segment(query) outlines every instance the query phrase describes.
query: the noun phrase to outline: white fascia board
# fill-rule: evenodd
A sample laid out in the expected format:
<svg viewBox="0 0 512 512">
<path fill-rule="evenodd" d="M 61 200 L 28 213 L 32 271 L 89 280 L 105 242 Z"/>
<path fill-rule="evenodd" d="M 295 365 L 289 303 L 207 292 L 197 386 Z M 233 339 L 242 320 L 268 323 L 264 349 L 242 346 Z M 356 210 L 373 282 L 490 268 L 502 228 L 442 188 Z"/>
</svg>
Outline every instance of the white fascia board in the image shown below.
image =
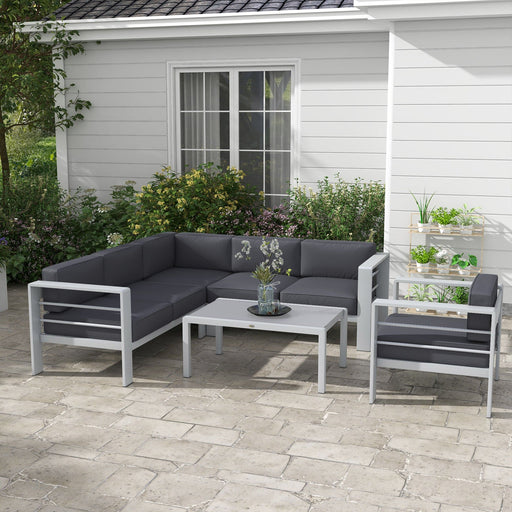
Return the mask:
<svg viewBox="0 0 512 512">
<path fill-rule="evenodd" d="M 368 14 L 370 18 L 377 20 L 390 20 L 395 21 L 408 20 L 463 18 L 486 17 L 503 17 L 512 16 L 512 0 L 354 0 L 354 6 Z"/>
<path fill-rule="evenodd" d="M 264 12 L 253 12 L 145 17 L 69 20 L 64 20 L 66 30 L 77 30 L 80 34 L 74 39 L 80 41 L 179 38 L 260 35 L 327 33 L 354 32 L 377 32 L 388 31 L 389 24 L 370 20 L 367 14 L 355 8 L 332 9 Z M 29 32 L 37 32 L 38 22 L 25 23 L 23 30 Z M 42 40 L 49 39 L 48 34 L 41 34 Z"/>
</svg>

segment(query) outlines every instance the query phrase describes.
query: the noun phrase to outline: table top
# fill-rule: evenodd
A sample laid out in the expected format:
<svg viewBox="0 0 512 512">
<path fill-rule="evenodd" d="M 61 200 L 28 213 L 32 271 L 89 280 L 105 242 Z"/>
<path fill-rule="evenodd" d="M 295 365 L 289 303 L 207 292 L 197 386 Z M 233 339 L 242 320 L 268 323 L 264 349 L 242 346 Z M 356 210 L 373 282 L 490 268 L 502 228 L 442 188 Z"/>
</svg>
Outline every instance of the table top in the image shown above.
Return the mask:
<svg viewBox="0 0 512 512">
<path fill-rule="evenodd" d="M 230 327 L 249 328 L 290 332 L 298 332 L 315 334 L 320 330 L 328 329 L 341 320 L 346 312 L 345 308 L 298 304 L 281 303 L 290 307 L 291 311 L 281 316 L 260 316 L 250 313 L 246 308 L 256 304 L 256 301 L 220 298 L 201 307 L 183 317 L 183 322 Z"/>
</svg>

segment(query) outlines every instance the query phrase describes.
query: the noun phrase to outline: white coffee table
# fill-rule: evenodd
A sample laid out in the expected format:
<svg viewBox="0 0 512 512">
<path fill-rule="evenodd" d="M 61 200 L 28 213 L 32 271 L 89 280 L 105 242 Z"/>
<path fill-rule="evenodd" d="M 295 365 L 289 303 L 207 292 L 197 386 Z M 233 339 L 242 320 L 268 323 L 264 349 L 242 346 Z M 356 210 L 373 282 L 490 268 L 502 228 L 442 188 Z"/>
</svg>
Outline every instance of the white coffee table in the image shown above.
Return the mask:
<svg viewBox="0 0 512 512">
<path fill-rule="evenodd" d="M 314 335 L 318 336 L 318 393 L 325 393 L 326 379 L 326 345 L 327 333 L 336 323 L 340 322 L 340 348 L 339 367 L 346 367 L 347 339 L 347 308 L 292 304 L 288 304 L 292 310 L 283 316 L 266 317 L 253 315 L 247 311 L 248 306 L 255 305 L 255 301 L 219 298 L 183 317 L 182 321 L 183 337 L 183 377 L 191 377 L 191 324 L 215 326 L 216 354 L 222 354 L 223 332 L 223 327 L 227 327 Z"/>
</svg>

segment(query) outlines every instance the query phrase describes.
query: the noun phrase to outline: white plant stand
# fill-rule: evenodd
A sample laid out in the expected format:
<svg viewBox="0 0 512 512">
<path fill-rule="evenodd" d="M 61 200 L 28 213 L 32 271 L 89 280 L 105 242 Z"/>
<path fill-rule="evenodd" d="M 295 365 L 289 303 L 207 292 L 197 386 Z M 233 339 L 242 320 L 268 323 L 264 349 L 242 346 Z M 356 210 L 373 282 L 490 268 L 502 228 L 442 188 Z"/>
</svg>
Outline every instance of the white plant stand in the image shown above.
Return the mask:
<svg viewBox="0 0 512 512">
<path fill-rule="evenodd" d="M 326 343 L 327 333 L 336 323 L 340 323 L 340 348 L 339 367 L 346 367 L 347 341 L 347 309 L 332 307 L 294 304 L 286 304 L 292 308 L 290 312 L 282 316 L 256 316 L 247 311 L 248 306 L 255 305 L 255 301 L 219 298 L 208 304 L 183 317 L 182 321 L 183 339 L 183 377 L 191 377 L 191 324 L 215 326 L 216 354 L 222 354 L 223 334 L 223 327 L 227 327 L 314 335 L 318 336 L 318 393 L 325 393 L 326 379 Z"/>
<path fill-rule="evenodd" d="M 8 301 L 7 282 L 7 278 L 5 266 L 0 265 L 0 312 L 8 310 Z"/>
</svg>

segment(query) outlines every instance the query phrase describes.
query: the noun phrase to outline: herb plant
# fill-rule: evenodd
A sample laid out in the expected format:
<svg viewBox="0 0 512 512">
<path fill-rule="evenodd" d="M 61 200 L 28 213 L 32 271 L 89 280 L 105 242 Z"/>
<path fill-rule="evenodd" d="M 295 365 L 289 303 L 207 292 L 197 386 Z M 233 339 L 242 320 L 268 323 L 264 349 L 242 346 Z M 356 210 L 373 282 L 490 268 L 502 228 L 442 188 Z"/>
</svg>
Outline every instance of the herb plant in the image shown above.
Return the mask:
<svg viewBox="0 0 512 512">
<path fill-rule="evenodd" d="M 419 214 L 419 222 L 423 224 L 428 224 L 430 217 L 430 204 L 433 198 L 434 194 L 427 196 L 425 192 L 424 192 L 422 197 L 416 197 L 411 191 L 411 194 L 417 206 Z"/>
<path fill-rule="evenodd" d="M 449 210 L 444 207 L 439 207 L 433 210 L 431 214 L 432 220 L 438 224 L 443 225 L 447 225 L 452 223 L 456 221 L 456 219 L 459 214 L 459 210 L 453 208 Z"/>
<path fill-rule="evenodd" d="M 464 253 L 459 253 L 461 254 L 456 254 L 453 256 L 451 264 L 453 265 L 457 265 L 460 269 L 465 269 L 471 265 L 472 266 L 477 266 L 478 262 L 477 261 L 477 257 L 474 255 L 468 255 L 468 259 L 464 258 Z"/>
<path fill-rule="evenodd" d="M 421 264 L 426 264 L 435 261 L 435 255 L 438 251 L 433 247 L 427 249 L 423 244 L 411 249 L 411 256 L 413 260 Z"/>
</svg>

